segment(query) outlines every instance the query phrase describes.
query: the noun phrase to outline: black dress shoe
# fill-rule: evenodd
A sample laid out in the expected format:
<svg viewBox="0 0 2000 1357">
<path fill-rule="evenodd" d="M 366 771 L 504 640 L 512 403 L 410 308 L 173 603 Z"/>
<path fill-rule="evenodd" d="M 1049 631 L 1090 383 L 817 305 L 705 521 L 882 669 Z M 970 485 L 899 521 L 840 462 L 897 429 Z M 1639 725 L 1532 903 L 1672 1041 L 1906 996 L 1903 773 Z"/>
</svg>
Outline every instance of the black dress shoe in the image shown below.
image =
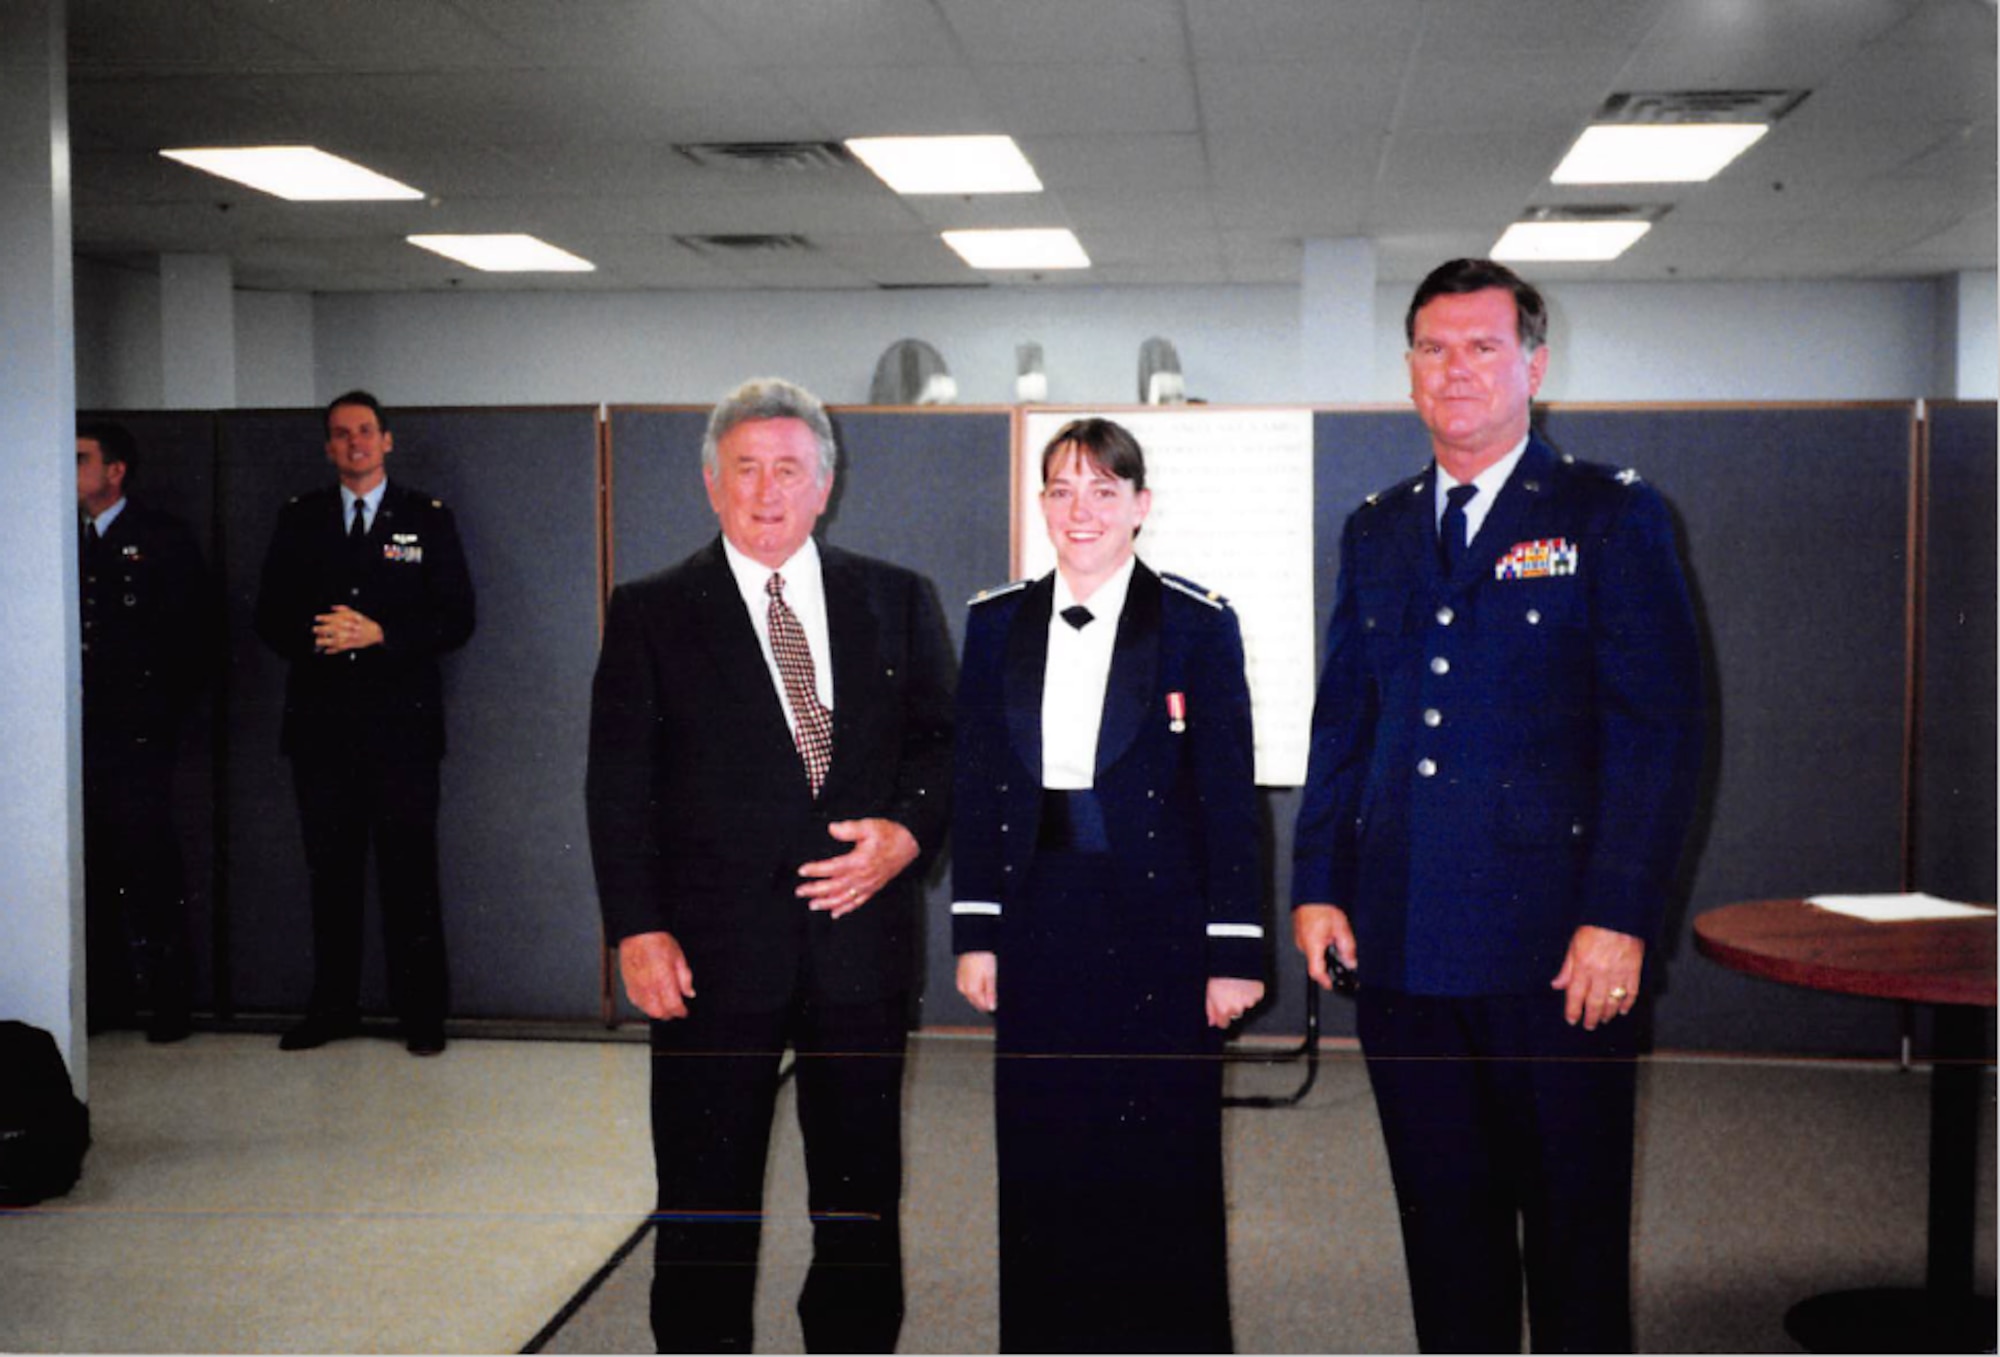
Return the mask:
<svg viewBox="0 0 2000 1357">
<path fill-rule="evenodd" d="M 441 1028 L 425 1028 L 412 1031 L 407 1037 L 406 1048 L 410 1054 L 422 1057 L 441 1054 L 446 1048 L 446 1038 Z"/>
<path fill-rule="evenodd" d="M 285 1032 L 280 1038 L 279 1049 L 286 1051 L 297 1051 L 315 1049 L 336 1040 L 356 1035 L 359 1031 L 358 1019 L 347 1017 L 335 1017 L 320 1015 L 308 1015 L 305 1019 Z"/>
<path fill-rule="evenodd" d="M 146 1041 L 152 1044 L 169 1044 L 179 1042 L 191 1034 L 191 1022 L 188 1014 L 184 1012 L 166 1012 L 153 1014 L 146 1026 Z"/>
</svg>

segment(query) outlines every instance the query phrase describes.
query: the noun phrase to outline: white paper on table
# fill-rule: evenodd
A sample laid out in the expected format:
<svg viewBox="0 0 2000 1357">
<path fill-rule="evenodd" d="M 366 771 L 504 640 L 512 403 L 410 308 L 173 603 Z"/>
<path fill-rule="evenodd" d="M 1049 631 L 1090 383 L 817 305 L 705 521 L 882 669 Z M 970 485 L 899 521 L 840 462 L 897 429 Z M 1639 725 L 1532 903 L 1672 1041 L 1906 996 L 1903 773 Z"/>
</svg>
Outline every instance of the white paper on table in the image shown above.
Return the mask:
<svg viewBox="0 0 2000 1357">
<path fill-rule="evenodd" d="M 1824 895 L 1809 897 L 1808 903 L 1833 912 L 1870 922 L 1897 922 L 1946 919 L 1992 915 L 1994 911 L 1978 906 L 1948 901 L 1922 893 L 1904 894 L 1852 895 Z"/>
</svg>

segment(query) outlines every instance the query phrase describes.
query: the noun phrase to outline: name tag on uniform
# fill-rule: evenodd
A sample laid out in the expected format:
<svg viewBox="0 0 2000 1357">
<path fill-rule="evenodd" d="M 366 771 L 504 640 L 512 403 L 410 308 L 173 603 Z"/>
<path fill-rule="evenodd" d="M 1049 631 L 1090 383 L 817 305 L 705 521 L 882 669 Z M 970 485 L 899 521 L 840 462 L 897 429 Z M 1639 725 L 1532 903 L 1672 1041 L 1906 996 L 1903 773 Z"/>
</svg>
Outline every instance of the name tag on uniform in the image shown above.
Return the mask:
<svg viewBox="0 0 2000 1357">
<path fill-rule="evenodd" d="M 421 563 L 423 551 L 418 534 L 410 533 L 392 533 L 388 542 L 384 544 L 383 553 L 385 560 L 412 563 Z"/>
<path fill-rule="evenodd" d="M 1577 573 L 1580 554 L 1578 548 L 1563 538 L 1526 541 L 1517 543 L 1495 563 L 1495 580 L 1544 578 L 1573 575 Z"/>
</svg>

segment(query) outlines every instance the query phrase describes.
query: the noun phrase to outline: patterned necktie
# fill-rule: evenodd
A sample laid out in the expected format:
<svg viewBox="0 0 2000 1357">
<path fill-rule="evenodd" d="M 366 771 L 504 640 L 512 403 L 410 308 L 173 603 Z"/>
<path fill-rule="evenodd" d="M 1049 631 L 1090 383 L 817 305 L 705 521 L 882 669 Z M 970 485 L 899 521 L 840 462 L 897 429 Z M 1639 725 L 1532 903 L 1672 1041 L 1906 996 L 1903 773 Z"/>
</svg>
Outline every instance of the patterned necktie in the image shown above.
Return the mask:
<svg viewBox="0 0 2000 1357">
<path fill-rule="evenodd" d="M 1439 526 L 1439 545 L 1445 574 L 1449 577 L 1453 575 L 1468 546 L 1466 506 L 1479 490 L 1474 484 L 1457 485 L 1447 491 L 1447 506 Z"/>
<path fill-rule="evenodd" d="M 818 700 L 813 661 L 806 637 L 796 616 L 783 599 L 783 578 L 775 572 L 767 581 L 769 637 L 795 723 L 795 739 L 814 797 L 818 796 L 831 763 L 832 747 L 831 712 Z"/>
</svg>

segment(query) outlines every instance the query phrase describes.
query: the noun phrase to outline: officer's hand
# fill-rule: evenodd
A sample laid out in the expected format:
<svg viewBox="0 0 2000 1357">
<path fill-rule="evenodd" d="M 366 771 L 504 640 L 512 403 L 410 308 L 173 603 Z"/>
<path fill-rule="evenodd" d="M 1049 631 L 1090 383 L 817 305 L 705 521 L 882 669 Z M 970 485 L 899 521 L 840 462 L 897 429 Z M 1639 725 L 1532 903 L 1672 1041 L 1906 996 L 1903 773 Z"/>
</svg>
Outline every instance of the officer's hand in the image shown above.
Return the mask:
<svg viewBox="0 0 2000 1357">
<path fill-rule="evenodd" d="M 1207 982 L 1206 995 L 1207 1020 L 1211 1027 L 1228 1028 L 1250 1008 L 1261 1002 L 1265 991 L 1265 985 L 1260 981 L 1231 977 L 1210 977 Z"/>
<path fill-rule="evenodd" d="M 956 985 L 958 990 L 972 1006 L 984 1013 L 993 1013 L 997 1008 L 997 955 L 992 952 L 969 952 L 960 955 L 957 960 Z"/>
<path fill-rule="evenodd" d="M 1641 938 L 1586 924 L 1575 930 L 1559 974 L 1550 982 L 1553 989 L 1566 991 L 1565 1020 L 1572 1027 L 1581 1020 L 1587 1031 L 1631 1011 L 1638 995 L 1645 944 Z"/>
<path fill-rule="evenodd" d="M 337 654 L 382 644 L 385 635 L 377 622 L 342 603 L 314 619 L 315 649 L 324 654 Z"/>
<path fill-rule="evenodd" d="M 1333 980 L 1327 965 L 1325 955 L 1329 947 L 1333 948 L 1342 965 L 1351 970 L 1358 970 L 1358 952 L 1350 921 L 1343 910 L 1329 904 L 1305 904 L 1295 907 L 1293 914 L 1295 944 L 1307 960 L 1310 978 L 1326 990 L 1333 988 Z"/>
<path fill-rule="evenodd" d="M 687 1001 L 695 996 L 691 969 L 678 942 L 670 933 L 660 931 L 629 936 L 621 940 L 618 949 L 623 982 L 632 1002 L 651 1018 L 664 1021 L 687 1017 Z"/>
<path fill-rule="evenodd" d="M 802 865 L 798 871 L 806 880 L 795 893 L 809 901 L 812 910 L 830 913 L 836 919 L 856 910 L 918 857 L 919 846 L 913 835 L 901 824 L 881 817 L 830 823 L 827 831 L 833 838 L 856 845 L 847 854 Z"/>
</svg>

